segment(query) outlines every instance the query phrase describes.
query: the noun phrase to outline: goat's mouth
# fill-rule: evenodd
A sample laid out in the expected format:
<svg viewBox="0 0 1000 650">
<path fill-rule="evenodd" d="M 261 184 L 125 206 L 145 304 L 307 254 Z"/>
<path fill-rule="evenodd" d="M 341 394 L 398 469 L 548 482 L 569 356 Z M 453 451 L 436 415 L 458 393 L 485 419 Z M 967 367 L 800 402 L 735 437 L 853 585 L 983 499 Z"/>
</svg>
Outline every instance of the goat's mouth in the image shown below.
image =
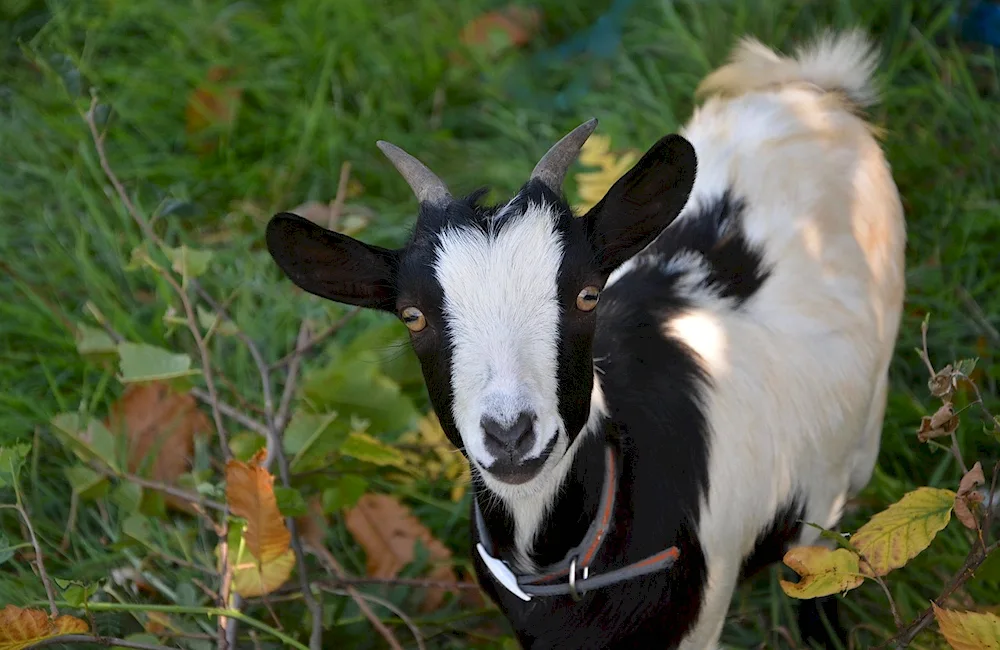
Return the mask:
<svg viewBox="0 0 1000 650">
<path fill-rule="evenodd" d="M 537 476 L 556 446 L 558 436 L 554 435 L 550 441 L 537 457 L 526 459 L 515 450 L 509 451 L 504 453 L 496 454 L 496 460 L 489 466 L 484 468 L 492 477 L 504 483 L 515 485 L 524 484 Z"/>
</svg>

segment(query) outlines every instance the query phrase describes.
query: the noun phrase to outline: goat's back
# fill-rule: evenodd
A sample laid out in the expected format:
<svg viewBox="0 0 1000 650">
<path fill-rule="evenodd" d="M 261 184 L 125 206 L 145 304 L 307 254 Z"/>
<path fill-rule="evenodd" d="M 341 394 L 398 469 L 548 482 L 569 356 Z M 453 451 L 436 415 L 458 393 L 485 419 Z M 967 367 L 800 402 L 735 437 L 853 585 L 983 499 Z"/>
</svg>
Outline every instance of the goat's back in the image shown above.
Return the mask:
<svg viewBox="0 0 1000 650">
<path fill-rule="evenodd" d="M 900 199 L 873 129 L 858 112 L 875 98 L 870 81 L 875 62 L 861 34 L 825 37 L 791 57 L 781 57 L 753 41 L 743 41 L 730 63 L 707 77 L 700 90 L 708 97 L 681 133 L 693 143 L 698 156 L 698 176 L 687 207 L 674 225 L 642 255 L 688 271 L 689 308 L 669 317 L 663 328 L 699 356 L 709 380 L 704 399 L 710 433 L 707 499 L 701 511 L 698 535 L 706 555 L 709 576 L 699 624 L 681 647 L 702 648 L 716 639 L 740 571 L 734 560 L 751 556 L 771 527 L 799 518 L 827 527 L 837 526 L 845 500 L 868 482 L 877 455 L 886 397 L 887 372 L 899 325 L 903 297 L 905 228 Z M 687 254 L 670 241 L 683 231 L 718 226 L 714 247 L 720 252 L 738 238 L 739 255 Z M 729 290 L 720 292 L 711 264 L 729 265 Z M 816 543 L 816 529 L 797 526 L 797 538 L 785 543 Z M 638 260 L 619 269 L 612 281 L 618 282 Z M 722 223 L 720 213 L 733 213 Z"/>
</svg>

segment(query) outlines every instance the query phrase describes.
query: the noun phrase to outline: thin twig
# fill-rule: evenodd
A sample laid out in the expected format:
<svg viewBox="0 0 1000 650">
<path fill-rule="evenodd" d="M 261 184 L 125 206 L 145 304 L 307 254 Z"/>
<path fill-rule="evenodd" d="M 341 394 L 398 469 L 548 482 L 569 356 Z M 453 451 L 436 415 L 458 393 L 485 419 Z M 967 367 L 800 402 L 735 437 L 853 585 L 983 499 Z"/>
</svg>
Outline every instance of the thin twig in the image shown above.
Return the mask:
<svg viewBox="0 0 1000 650">
<path fill-rule="evenodd" d="M 1000 542 L 996 542 L 985 549 L 976 545 L 962 566 L 939 596 L 933 602 L 939 607 L 943 607 L 945 600 L 968 580 L 985 560 L 1000 546 Z M 876 650 L 889 647 L 904 648 L 934 619 L 933 607 L 928 607 L 922 614 L 886 642 L 876 647 Z"/>
<path fill-rule="evenodd" d="M 291 363 L 296 357 L 304 354 L 309 351 L 315 346 L 324 340 L 336 334 L 357 315 L 362 310 L 355 306 L 343 316 L 324 330 L 314 336 L 296 350 L 286 355 L 271 365 L 271 369 L 278 369 Z"/>
<path fill-rule="evenodd" d="M 303 598 L 310 613 L 312 624 L 309 646 L 311 650 L 322 650 L 322 626 L 323 620 L 321 607 L 312 592 L 303 549 L 294 517 L 287 517 L 286 522 L 290 535 L 290 542 L 296 557 L 296 561 Z M 275 454 L 278 464 L 282 484 L 286 487 L 290 487 L 290 475 L 289 464 L 280 441 L 275 447 Z"/>
<path fill-rule="evenodd" d="M 296 341 L 296 347 L 291 363 L 289 364 L 287 378 L 275 420 L 275 428 L 282 433 L 287 425 L 291 402 L 298 381 L 301 359 L 301 350 L 309 338 L 309 325 L 304 319 L 300 326 Z M 274 456 L 269 455 L 269 459 Z"/>
<path fill-rule="evenodd" d="M 362 614 L 368 619 L 371 624 L 382 636 L 393 650 L 402 650 L 402 646 L 391 631 L 371 609 L 363 598 L 360 591 L 345 583 L 345 591 L 355 602 Z M 325 546 L 312 546 L 312 550 L 320 559 L 327 569 L 331 573 L 339 580 L 347 579 L 347 574 L 333 555 Z"/>
<path fill-rule="evenodd" d="M 1000 345 L 1000 332 L 992 324 L 983 310 L 970 293 L 962 286 L 958 286 L 957 291 L 960 298 L 972 314 L 973 319 L 992 340 L 996 344 Z"/>
<path fill-rule="evenodd" d="M 20 490 L 16 490 L 15 492 L 16 502 L 13 506 L 1 506 L 15 509 L 18 513 L 27 528 L 31 544 L 34 551 L 34 560 L 39 572 L 40 579 L 43 583 L 49 603 L 51 614 L 55 618 L 60 614 L 56 605 L 55 590 L 45 568 L 42 551 L 29 516 L 22 504 Z"/>
<path fill-rule="evenodd" d="M 921 357 L 925 364 L 931 376 L 934 377 L 937 373 L 932 364 L 929 357 L 927 341 L 928 327 L 928 321 L 925 319 L 922 323 L 921 327 L 922 343 L 922 355 Z"/>
<path fill-rule="evenodd" d="M 221 400 L 217 402 L 220 411 L 225 415 L 244 426 L 248 429 L 266 437 L 268 434 L 268 429 L 264 424 L 246 415 L 235 407 Z M 193 387 L 190 391 L 192 395 L 204 403 L 210 405 L 212 398 L 207 392 L 197 387 Z"/>
<path fill-rule="evenodd" d="M 409 629 L 415 640 L 419 650 L 426 650 L 423 636 L 415 622 L 409 616 L 393 603 L 385 599 L 375 595 L 362 592 L 357 592 L 365 600 L 380 605 L 395 614 Z M 346 591 L 340 589 L 325 587 L 326 590 L 332 593 L 343 596 L 348 595 Z"/>
<path fill-rule="evenodd" d="M 341 167 L 335 199 L 331 205 L 329 218 L 327 226 L 329 230 L 335 230 L 340 221 L 347 196 L 348 185 L 350 177 L 351 165 L 350 161 L 344 161 Z"/>
<path fill-rule="evenodd" d="M 164 483 L 144 478 L 133 474 L 116 472 L 110 468 L 102 466 L 96 463 L 91 463 L 90 467 L 101 474 L 167 494 L 201 507 L 221 511 L 227 511 L 226 504 L 204 497 L 197 493 L 188 491 L 181 488 Z"/>
<path fill-rule="evenodd" d="M 114 647 L 129 648 L 137 650 L 175 650 L 167 646 L 133 641 L 124 639 L 84 634 L 69 634 L 43 638 L 24 647 L 25 649 L 38 648 L 57 644 L 86 643 Z"/>
<path fill-rule="evenodd" d="M 886 596 L 889 603 L 891 612 L 897 629 L 902 628 L 904 624 L 896 606 L 894 599 L 885 581 L 881 576 L 873 575 L 874 580 L 879 584 Z"/>
</svg>

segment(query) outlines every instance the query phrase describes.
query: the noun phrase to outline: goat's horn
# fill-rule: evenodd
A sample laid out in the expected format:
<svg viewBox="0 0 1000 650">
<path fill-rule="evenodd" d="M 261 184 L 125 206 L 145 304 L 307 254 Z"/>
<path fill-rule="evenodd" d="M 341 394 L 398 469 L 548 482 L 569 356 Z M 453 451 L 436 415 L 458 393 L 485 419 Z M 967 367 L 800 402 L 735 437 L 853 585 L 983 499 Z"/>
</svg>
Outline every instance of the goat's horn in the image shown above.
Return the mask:
<svg viewBox="0 0 1000 650">
<path fill-rule="evenodd" d="M 561 194 L 563 182 L 568 169 L 578 155 L 583 145 L 596 128 L 598 123 L 597 118 L 592 118 L 574 129 L 553 145 L 537 164 L 533 170 L 530 178 L 540 180 L 554 192 Z"/>
<path fill-rule="evenodd" d="M 427 202 L 433 204 L 441 204 L 450 199 L 451 195 L 445 183 L 427 167 L 417 159 L 400 148 L 386 141 L 378 141 L 377 146 L 391 162 L 411 188 L 419 202 Z"/>
</svg>

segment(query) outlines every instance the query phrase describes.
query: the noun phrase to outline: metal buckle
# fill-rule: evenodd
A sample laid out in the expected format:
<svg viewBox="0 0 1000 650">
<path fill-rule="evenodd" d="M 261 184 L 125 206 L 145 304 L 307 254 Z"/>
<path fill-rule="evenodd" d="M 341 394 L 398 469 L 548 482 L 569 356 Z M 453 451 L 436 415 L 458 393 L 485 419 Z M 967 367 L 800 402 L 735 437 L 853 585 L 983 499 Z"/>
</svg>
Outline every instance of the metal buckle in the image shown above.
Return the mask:
<svg viewBox="0 0 1000 650">
<path fill-rule="evenodd" d="M 575 555 L 570 562 L 569 573 L 569 589 L 571 598 L 576 602 L 578 602 L 583 598 L 576 588 L 576 577 L 577 559 Z M 589 566 L 585 570 L 585 574 L 588 573 Z M 584 578 L 586 580 L 586 574 Z"/>
</svg>

